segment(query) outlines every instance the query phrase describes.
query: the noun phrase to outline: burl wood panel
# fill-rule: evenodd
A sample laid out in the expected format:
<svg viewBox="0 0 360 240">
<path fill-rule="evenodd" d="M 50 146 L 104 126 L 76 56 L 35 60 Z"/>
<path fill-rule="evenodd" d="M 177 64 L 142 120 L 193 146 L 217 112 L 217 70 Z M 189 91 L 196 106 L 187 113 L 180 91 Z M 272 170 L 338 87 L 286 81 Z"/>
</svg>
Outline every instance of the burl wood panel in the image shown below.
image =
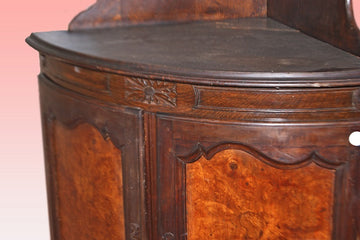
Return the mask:
<svg viewBox="0 0 360 240">
<path fill-rule="evenodd" d="M 209 161 L 202 157 L 199 161 L 186 165 L 187 185 L 187 227 L 189 240 L 220 239 L 304 239 L 331 239 L 332 229 L 332 218 L 334 179 L 334 170 L 324 169 L 313 163 L 303 168 L 287 170 L 274 168 L 256 159 L 252 156 L 240 150 L 226 150 L 217 154 Z"/>
<path fill-rule="evenodd" d="M 87 10 L 81 13 L 73 19 L 69 26 L 69 30 L 76 30 L 89 28 L 108 27 L 149 22 L 164 22 L 202 20 L 217 20 L 230 18 L 251 17 L 265 17 L 267 7 L 266 0 L 202 0 L 169 0 L 165 1 L 161 0 L 100 0 Z"/>
<path fill-rule="evenodd" d="M 56 123 L 54 127 L 54 133 L 56 144 L 56 175 L 58 203 L 57 214 L 59 218 L 59 239 L 74 240 L 105 239 L 112 239 L 121 240 L 125 239 L 123 196 L 122 169 L 121 162 L 121 151 L 115 147 L 110 140 L 105 140 L 97 129 L 88 124 L 82 124 L 73 129 L 66 128 L 61 123 Z"/>
</svg>

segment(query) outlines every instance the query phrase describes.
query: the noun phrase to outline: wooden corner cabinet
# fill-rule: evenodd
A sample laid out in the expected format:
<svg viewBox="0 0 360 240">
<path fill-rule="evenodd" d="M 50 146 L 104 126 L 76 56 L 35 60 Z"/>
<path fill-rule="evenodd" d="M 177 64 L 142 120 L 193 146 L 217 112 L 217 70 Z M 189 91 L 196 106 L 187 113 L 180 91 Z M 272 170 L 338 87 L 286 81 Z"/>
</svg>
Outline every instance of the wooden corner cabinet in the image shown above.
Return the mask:
<svg viewBox="0 0 360 240">
<path fill-rule="evenodd" d="M 248 240 L 252 239 L 291 240 L 360 240 L 360 150 L 349 142 L 349 135 L 360 130 L 360 32 L 355 22 L 350 0 L 213 0 L 98 0 L 94 5 L 74 18 L 67 31 L 33 33 L 26 41 L 40 53 L 41 74 L 39 80 L 51 232 L 51 240 Z"/>
</svg>

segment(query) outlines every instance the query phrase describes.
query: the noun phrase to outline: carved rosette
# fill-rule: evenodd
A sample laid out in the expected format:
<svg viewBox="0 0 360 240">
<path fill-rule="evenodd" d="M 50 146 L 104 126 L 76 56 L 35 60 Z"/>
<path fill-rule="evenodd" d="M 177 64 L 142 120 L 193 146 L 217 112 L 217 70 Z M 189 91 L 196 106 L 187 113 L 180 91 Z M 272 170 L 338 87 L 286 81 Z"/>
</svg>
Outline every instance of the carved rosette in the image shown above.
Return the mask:
<svg viewBox="0 0 360 240">
<path fill-rule="evenodd" d="M 152 80 L 133 77 L 129 77 L 125 78 L 125 87 L 125 98 L 130 101 L 139 102 L 147 104 L 162 106 L 167 106 L 176 107 L 176 99 L 177 95 L 176 84 L 162 81 L 158 81 Z"/>
</svg>

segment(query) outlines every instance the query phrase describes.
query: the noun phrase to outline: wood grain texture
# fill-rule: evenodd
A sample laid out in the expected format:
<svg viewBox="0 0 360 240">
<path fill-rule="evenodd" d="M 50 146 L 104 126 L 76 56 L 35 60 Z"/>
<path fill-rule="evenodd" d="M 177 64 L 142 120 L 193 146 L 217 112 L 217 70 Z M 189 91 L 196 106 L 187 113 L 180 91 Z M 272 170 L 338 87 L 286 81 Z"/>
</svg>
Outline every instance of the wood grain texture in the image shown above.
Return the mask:
<svg viewBox="0 0 360 240">
<path fill-rule="evenodd" d="M 135 73 L 144 77 L 151 76 L 158 79 L 198 84 L 203 84 L 252 87 L 256 86 L 265 87 L 273 86 L 278 87 L 295 87 L 300 85 L 308 87 L 329 87 L 340 82 L 352 83 L 348 79 L 356 79 L 358 85 L 360 70 L 360 63 L 359 58 L 323 42 L 317 40 L 268 18 L 246 18 L 233 20 L 204 22 L 168 25 L 137 26 L 73 32 L 62 31 L 32 34 L 28 40 L 31 45 L 41 52 L 87 66 L 92 66 L 112 72 L 131 74 Z"/>
<path fill-rule="evenodd" d="M 55 124 L 55 136 L 57 155 L 56 167 L 58 171 L 56 175 L 57 179 L 59 203 L 58 216 L 60 220 L 59 228 L 60 232 L 60 239 L 75 240 L 102 239 L 125 239 L 123 189 L 121 152 L 108 139 L 104 139 L 97 129 L 87 124 L 80 125 L 74 129 L 69 129 L 59 124 Z"/>
<path fill-rule="evenodd" d="M 172 22 L 200 20 L 217 20 L 229 18 L 252 17 L 262 17 L 266 16 L 266 0 L 214 0 L 182 0 L 184 1 L 174 0 L 165 1 L 157 0 L 98 0 L 95 4 L 85 11 L 76 16 L 69 25 L 69 30 L 73 31 L 83 29 L 109 27 L 146 23 L 163 22 Z"/>
<path fill-rule="evenodd" d="M 270 91 L 263 89 L 228 89 L 227 90 L 225 95 L 221 88 L 210 87 L 194 87 L 196 98 L 195 103 L 195 107 L 201 109 L 210 109 L 228 111 L 277 111 L 306 112 L 333 111 L 357 108 L 357 91 L 351 91 L 351 88 L 325 89 L 323 91 L 315 90 L 301 91 L 290 89 L 283 89 L 275 91 Z M 338 97 L 328 97 L 335 93 Z"/>
<path fill-rule="evenodd" d="M 158 147 L 158 169 L 157 173 L 159 177 L 158 198 L 158 216 L 157 221 L 163 233 L 172 232 L 177 240 L 188 234 L 186 221 L 188 212 L 184 204 L 188 184 L 186 170 L 192 163 L 204 158 L 208 160 L 207 164 L 211 167 L 216 154 L 228 150 L 236 150 L 250 154 L 251 160 L 266 164 L 259 165 L 271 166 L 274 170 L 285 169 L 279 172 L 288 173 L 292 171 L 308 171 L 310 166 L 314 166 L 314 175 L 309 175 L 307 181 L 312 177 L 317 180 L 318 172 L 324 170 L 334 176 L 331 187 L 333 191 L 332 214 L 333 221 L 330 239 L 356 239 L 358 230 L 355 222 L 356 214 L 354 210 L 357 205 L 356 195 L 358 191 L 356 183 L 359 170 L 357 164 L 359 155 L 357 149 L 349 145 L 347 138 L 350 132 L 357 128 L 358 124 L 350 125 L 346 124 L 341 127 L 340 122 L 333 123 L 295 124 L 227 123 L 223 121 L 208 121 L 204 119 L 193 119 L 164 115 L 160 115 L 158 121 L 158 133 L 157 137 Z M 220 171 L 226 175 L 227 162 Z M 226 184 L 221 179 L 215 184 Z M 316 185 L 313 193 L 317 194 Z M 232 187 L 233 181 L 229 180 Z M 302 183 L 295 186 L 301 187 Z M 251 175 L 256 178 L 257 174 Z"/>
<path fill-rule="evenodd" d="M 257 79 L 235 82 L 242 87 L 201 86 L 182 83 L 174 83 L 175 79 L 172 75 L 162 79 L 153 78 L 153 76 L 137 77 L 123 73 L 119 74 L 106 72 L 100 72 L 93 68 L 81 67 L 76 64 L 62 61 L 43 54 L 41 58 L 42 63 L 41 71 L 55 83 L 76 93 L 107 103 L 144 109 L 149 112 L 183 113 L 185 115 L 219 120 L 287 122 L 310 121 L 320 122 L 325 121 L 358 120 L 360 116 L 360 91 L 357 85 L 358 79 L 340 78 L 323 80 L 317 79 L 297 81 L 293 80 L 289 81 L 272 79 L 264 81 Z M 129 83 L 129 79 L 135 79 L 141 85 L 135 86 L 136 82 Z M 228 82 L 217 81 L 216 84 L 228 84 Z M 214 83 L 210 78 L 205 83 L 210 84 Z M 253 85 L 257 87 L 268 86 L 261 88 L 249 87 Z M 106 79 L 106 91 L 103 90 Z"/>
<path fill-rule="evenodd" d="M 26 41 L 39 51 L 41 63 L 40 88 L 52 239 L 120 239 L 143 240 L 312 239 L 355 240 L 360 239 L 359 209 L 360 203 L 359 151 L 348 143 L 349 134 L 360 129 L 360 62 L 358 57 L 268 18 L 247 18 L 211 21 L 191 21 L 230 18 L 246 15 L 255 16 L 266 12 L 265 0 L 252 1 L 246 0 L 213 1 L 207 0 L 162 1 L 158 0 L 99 0 L 93 7 L 78 16 L 70 26 L 71 31 L 32 34 Z M 328 39 L 340 39 L 341 44 L 352 43 L 350 29 L 343 17 L 351 16 L 351 9 L 341 0 L 303 0 L 297 1 L 269 0 L 270 12 L 283 17 L 286 24 L 301 23 L 297 28 L 307 33 L 316 32 L 318 38 L 339 46 Z M 313 25 L 309 31 L 300 27 Z"/>
<path fill-rule="evenodd" d="M 144 204 L 145 200 L 143 180 L 141 146 L 142 132 L 140 128 L 142 125 L 139 111 L 128 108 L 105 106 L 101 103 L 71 92 L 53 83 L 43 75 L 39 75 L 40 93 L 44 139 L 46 171 L 48 185 L 49 211 L 51 226 L 51 239 L 57 240 L 62 239 L 62 205 L 61 201 L 65 201 L 67 196 L 60 198 L 58 193 L 64 191 L 59 189 L 58 176 L 62 176 L 62 180 L 69 176 L 76 176 L 76 170 L 65 176 L 59 171 L 58 162 L 63 160 L 66 168 L 68 159 L 59 159 L 58 138 L 56 134 L 56 128 L 59 124 L 68 130 L 67 135 L 71 135 L 72 139 L 60 144 L 63 148 L 68 147 L 74 151 L 66 151 L 70 155 L 85 157 L 89 154 L 100 159 L 89 161 L 85 160 L 72 163 L 76 167 L 94 171 L 93 175 L 89 175 L 87 185 L 90 191 L 99 187 L 95 185 L 91 188 L 91 180 L 95 183 L 122 183 L 125 226 L 126 239 L 146 239 L 146 225 Z M 78 217 L 78 222 L 84 222 L 91 221 L 89 214 L 98 212 L 91 198 L 86 201 L 90 204 L 82 206 L 89 208 L 88 213 Z M 93 134 L 98 138 L 99 145 L 93 148 L 104 146 L 105 152 L 91 152 L 93 141 L 87 138 Z M 105 186 L 98 191 L 105 196 L 111 196 L 116 186 Z M 87 126 L 89 133 L 75 132 L 83 135 L 75 136 L 70 133 L 82 126 Z M 120 230 L 116 227 L 111 225 L 103 227 L 108 230 L 114 229 L 116 234 Z M 92 230 L 84 226 L 85 236 L 93 235 Z M 82 229 L 73 228 L 69 235 L 78 233 Z M 113 182 L 109 180 L 122 176 L 121 182 Z M 85 201 L 85 197 L 92 197 L 83 192 L 84 196 L 80 201 Z M 115 210 L 109 205 L 110 209 L 105 214 Z M 104 161 L 104 169 L 99 168 Z M 86 175 L 80 169 L 81 176 Z M 99 229 L 94 228 L 95 233 L 99 232 Z M 102 213 L 101 213 L 98 221 L 101 221 Z M 120 164 L 115 161 L 122 159 Z M 93 215 L 94 221 L 98 218 Z M 65 209 L 68 214 L 70 209 Z M 110 176 L 104 176 L 106 172 Z M 108 221 L 101 224 L 109 224 Z M 107 234 L 112 235 L 110 230 Z M 64 182 L 70 185 L 71 182 Z M 59 129 L 59 134 L 63 133 Z M 74 207 L 79 206 L 74 203 Z M 114 148 L 122 150 L 114 150 Z"/>
<path fill-rule="evenodd" d="M 305 33 L 340 48 L 359 56 L 360 54 L 360 31 L 356 23 L 352 6 L 352 0 L 272 0 L 268 0 L 268 16 L 285 24 L 300 30 Z"/>
<path fill-rule="evenodd" d="M 320 119 L 313 120 L 309 123 L 305 123 L 306 112 L 301 114 L 302 123 L 261 123 L 252 121 L 244 123 L 240 123 L 240 118 L 228 122 L 230 118 L 236 116 L 235 112 L 230 112 L 226 115 L 218 110 L 211 110 L 208 115 L 203 115 L 199 112 L 189 112 L 194 118 L 183 118 L 186 110 L 182 108 L 178 108 L 179 114 L 173 111 L 162 114 L 144 114 L 145 134 L 146 168 L 138 167 L 138 158 L 142 154 L 138 152 L 136 142 L 142 140 L 137 133 L 138 119 L 137 111 L 122 107 L 121 104 L 132 105 L 120 99 L 122 95 L 117 95 L 117 91 L 112 91 L 111 95 L 117 98 L 118 102 L 113 102 L 108 98 L 102 98 L 100 93 L 93 91 L 86 97 L 76 91 L 66 90 L 41 74 L 42 111 L 48 116 L 55 116 L 60 121 L 69 126 L 82 121 L 87 121 L 98 128 L 104 137 L 110 136 L 116 146 L 124 146 L 122 162 L 127 163 L 124 175 L 127 180 L 126 196 L 128 200 L 126 210 L 131 221 L 127 221 L 128 238 L 149 239 L 172 238 L 178 240 L 182 239 L 186 233 L 186 213 L 182 208 L 184 192 L 181 185 L 185 180 L 175 157 L 179 155 L 186 156 L 191 153 L 200 142 L 205 153 L 214 146 L 225 141 L 234 142 L 244 142 L 248 145 L 255 147 L 259 152 L 276 160 L 279 165 L 293 164 L 300 162 L 311 153 L 316 153 L 323 157 L 321 166 L 346 166 L 336 171 L 336 195 L 334 201 L 334 239 L 356 239 L 356 211 L 358 204 L 357 191 L 358 165 L 354 164 L 357 160 L 356 149 L 349 145 L 347 138 L 350 132 L 357 129 L 358 122 L 348 123 L 343 120 L 336 120 L 337 112 L 331 113 L 332 117 L 326 122 Z M 146 211 L 138 211 L 142 199 L 135 187 L 146 185 Z M 181 90 L 177 100 L 177 107 L 181 106 L 188 96 L 178 84 L 177 91 Z M 53 213 L 54 219 L 52 223 L 55 229 L 61 224 L 57 215 Z M 144 172 L 146 182 L 140 181 L 139 169 Z M 50 180 L 57 169 L 49 168 Z M 51 157 L 57 154 L 53 147 L 48 153 Z M 51 197 L 56 198 L 56 188 L 52 188 Z M 213 87 L 224 94 L 228 89 Z M 141 217 L 146 217 L 147 225 L 141 224 Z M 290 111 L 281 116 L 291 117 Z M 91 77 L 90 72 L 83 72 L 86 76 Z M 160 111 L 158 106 L 151 111 Z M 59 239 L 58 234 L 52 239 Z M 110 85 L 113 86 L 114 82 L 110 80 Z M 325 108 L 327 104 L 318 107 Z M 48 162 L 54 165 L 54 160 Z M 53 210 L 58 208 L 51 205 Z M 329 95 L 329 88 L 325 91 Z M 274 114 L 280 116 L 279 111 Z M 143 232 L 147 226 L 147 233 Z"/>
<path fill-rule="evenodd" d="M 226 150 L 217 154 L 209 161 L 202 157 L 199 161 L 186 165 L 187 223 L 189 240 L 216 239 L 316 239 L 331 239 L 332 229 L 332 215 L 335 171 L 322 168 L 314 164 L 298 169 L 288 170 L 276 169 L 239 150 Z"/>
</svg>

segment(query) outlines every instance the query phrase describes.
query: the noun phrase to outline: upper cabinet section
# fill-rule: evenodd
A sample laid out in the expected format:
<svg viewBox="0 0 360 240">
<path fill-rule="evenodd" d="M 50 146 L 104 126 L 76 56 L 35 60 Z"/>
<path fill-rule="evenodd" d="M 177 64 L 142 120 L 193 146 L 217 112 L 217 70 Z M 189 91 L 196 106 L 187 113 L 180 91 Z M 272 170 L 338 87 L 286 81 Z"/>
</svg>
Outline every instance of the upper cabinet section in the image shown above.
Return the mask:
<svg viewBox="0 0 360 240">
<path fill-rule="evenodd" d="M 321 40 L 329 43 L 344 50 L 359 56 L 360 54 L 360 32 L 355 20 L 353 8 L 352 0 L 268 0 L 268 16 L 289 26 L 297 29 L 309 35 Z"/>
<path fill-rule="evenodd" d="M 199 20 L 219 20 L 232 18 L 253 17 L 266 17 L 266 0 L 165 0 L 98 0 L 92 7 L 76 16 L 69 26 L 69 30 L 75 30 L 93 28 L 111 27 L 123 25 L 142 24 L 158 22 L 177 22 Z"/>
<path fill-rule="evenodd" d="M 219 20 L 250 17 L 270 17 L 302 32 L 356 55 L 360 56 L 360 32 L 355 20 L 353 8 L 352 0 L 165 0 L 98 0 L 95 4 L 85 11 L 75 17 L 69 26 L 69 31 L 74 31 L 93 28 L 106 28 L 118 26 L 130 25 L 179 22 L 202 20 Z"/>
</svg>

